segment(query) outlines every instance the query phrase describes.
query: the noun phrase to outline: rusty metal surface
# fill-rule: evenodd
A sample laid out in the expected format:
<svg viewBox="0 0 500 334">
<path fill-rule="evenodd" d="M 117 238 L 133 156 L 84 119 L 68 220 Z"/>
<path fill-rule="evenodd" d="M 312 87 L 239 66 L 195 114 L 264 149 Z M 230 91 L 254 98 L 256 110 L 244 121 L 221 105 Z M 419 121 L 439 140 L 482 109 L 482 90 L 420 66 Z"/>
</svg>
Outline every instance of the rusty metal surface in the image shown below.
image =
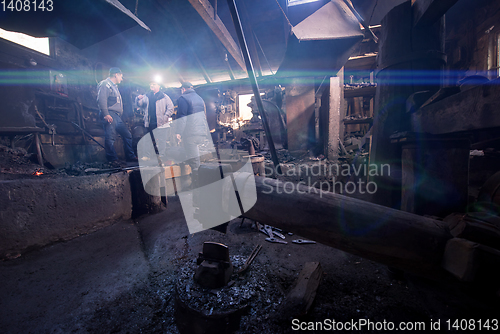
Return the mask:
<svg viewBox="0 0 500 334">
<path fill-rule="evenodd" d="M 289 39 L 285 57 L 277 73 L 277 77 L 309 77 L 329 75 L 334 76 L 346 62 L 356 46 L 360 43 L 364 36 L 360 28 L 358 20 L 342 0 L 336 0 L 330 2 L 292 28 L 293 34 Z"/>
<path fill-rule="evenodd" d="M 333 0 L 326 4 L 317 11 L 292 28 L 292 31 L 299 40 L 299 41 L 316 40 L 330 40 L 355 37 L 363 37 L 363 34 L 359 26 L 359 22 L 343 1 L 337 0 Z"/>
</svg>

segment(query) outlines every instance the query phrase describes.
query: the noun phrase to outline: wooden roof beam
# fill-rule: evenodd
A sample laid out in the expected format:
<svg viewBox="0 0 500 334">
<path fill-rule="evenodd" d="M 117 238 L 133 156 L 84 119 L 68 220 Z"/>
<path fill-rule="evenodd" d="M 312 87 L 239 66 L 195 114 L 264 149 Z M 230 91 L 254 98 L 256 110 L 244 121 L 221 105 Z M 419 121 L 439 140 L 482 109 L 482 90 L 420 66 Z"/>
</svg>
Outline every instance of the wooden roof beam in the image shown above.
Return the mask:
<svg viewBox="0 0 500 334">
<path fill-rule="evenodd" d="M 234 40 L 227 29 L 224 24 L 220 19 L 215 13 L 214 9 L 208 0 L 188 0 L 193 7 L 203 19 L 228 51 L 236 61 L 241 68 L 246 71 L 246 66 L 241 54 L 241 50 L 237 43 Z"/>
</svg>

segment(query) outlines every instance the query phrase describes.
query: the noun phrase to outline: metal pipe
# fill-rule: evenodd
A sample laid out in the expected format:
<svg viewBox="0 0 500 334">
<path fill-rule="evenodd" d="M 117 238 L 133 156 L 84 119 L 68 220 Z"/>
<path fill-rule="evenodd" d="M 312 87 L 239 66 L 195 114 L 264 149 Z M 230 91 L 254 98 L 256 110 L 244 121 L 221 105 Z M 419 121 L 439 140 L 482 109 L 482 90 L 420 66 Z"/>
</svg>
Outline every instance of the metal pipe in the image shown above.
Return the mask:
<svg viewBox="0 0 500 334">
<path fill-rule="evenodd" d="M 239 16 L 237 10 L 235 0 L 227 0 L 230 11 L 243 55 L 249 78 L 251 83 L 255 98 L 263 123 L 272 159 L 277 173 L 281 175 L 281 169 L 269 126 L 263 105 L 257 81 L 255 75 L 254 70 L 248 49 Z"/>
</svg>

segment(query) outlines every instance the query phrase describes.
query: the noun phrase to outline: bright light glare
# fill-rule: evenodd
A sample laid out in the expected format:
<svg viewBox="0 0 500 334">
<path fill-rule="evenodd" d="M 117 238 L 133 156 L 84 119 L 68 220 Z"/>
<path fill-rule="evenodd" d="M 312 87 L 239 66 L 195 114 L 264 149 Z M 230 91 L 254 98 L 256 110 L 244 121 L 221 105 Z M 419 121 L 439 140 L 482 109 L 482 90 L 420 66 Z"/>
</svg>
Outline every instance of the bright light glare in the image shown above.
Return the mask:
<svg viewBox="0 0 500 334">
<path fill-rule="evenodd" d="M 248 120 L 249 120 L 253 117 L 252 108 L 246 105 L 251 102 L 251 98 L 255 95 L 253 94 L 246 94 L 244 95 L 240 95 L 238 96 L 239 100 L 239 113 L 240 119 L 241 117 L 243 121 Z"/>
<path fill-rule="evenodd" d="M 25 34 L 3 30 L 4 29 L 0 29 L 0 38 L 2 38 L 23 46 L 44 54 L 50 55 L 49 38 L 47 37 L 36 38 Z"/>
<path fill-rule="evenodd" d="M 158 74 L 154 76 L 154 82 L 159 83 L 163 82 L 162 81 L 162 79 L 161 75 Z"/>
</svg>

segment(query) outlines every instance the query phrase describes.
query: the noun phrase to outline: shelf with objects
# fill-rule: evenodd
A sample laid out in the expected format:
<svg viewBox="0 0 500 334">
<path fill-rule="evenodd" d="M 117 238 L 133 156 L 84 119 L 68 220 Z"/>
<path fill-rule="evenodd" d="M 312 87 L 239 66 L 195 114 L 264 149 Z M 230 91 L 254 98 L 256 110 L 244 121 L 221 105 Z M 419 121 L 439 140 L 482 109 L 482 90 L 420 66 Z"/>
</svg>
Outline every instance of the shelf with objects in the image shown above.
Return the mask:
<svg viewBox="0 0 500 334">
<path fill-rule="evenodd" d="M 343 113 L 344 117 L 341 121 L 341 133 L 343 137 L 341 141 L 341 153 L 348 155 L 362 155 L 368 157 L 370 150 L 371 129 L 373 121 L 375 98 L 374 100 L 377 85 L 375 79 L 375 72 L 377 65 L 378 43 L 366 32 L 365 37 L 354 54 L 349 59 L 345 65 L 344 70 L 344 76 L 343 95 L 344 99 L 343 108 Z M 370 26 L 371 32 L 380 39 L 380 26 Z"/>
<path fill-rule="evenodd" d="M 373 122 L 374 108 L 374 100 L 376 88 L 373 71 L 354 69 L 352 70 L 346 70 L 346 74 L 344 84 L 344 102 L 345 118 L 341 121 L 344 128 L 343 149 L 345 154 L 350 154 L 358 151 L 364 154 L 368 155 L 369 150 L 371 133 L 370 130 Z"/>
</svg>

